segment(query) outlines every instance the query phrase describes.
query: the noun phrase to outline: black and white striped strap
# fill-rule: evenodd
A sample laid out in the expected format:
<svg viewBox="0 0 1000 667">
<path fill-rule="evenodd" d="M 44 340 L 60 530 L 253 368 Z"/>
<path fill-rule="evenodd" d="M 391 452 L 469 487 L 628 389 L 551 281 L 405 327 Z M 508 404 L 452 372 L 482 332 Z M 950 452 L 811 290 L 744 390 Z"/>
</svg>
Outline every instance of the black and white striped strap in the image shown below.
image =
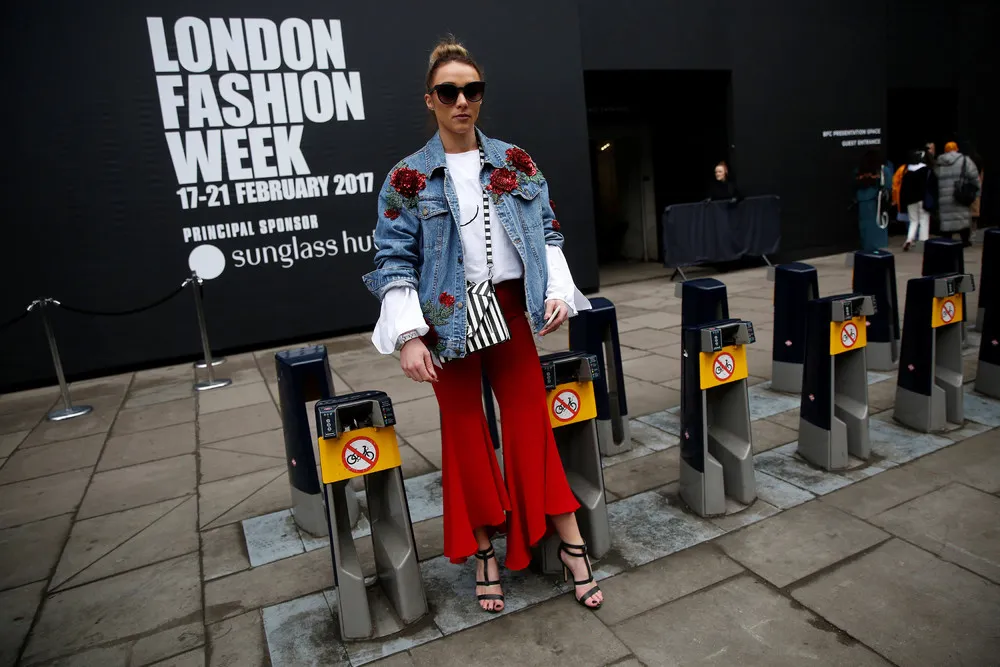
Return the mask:
<svg viewBox="0 0 1000 667">
<path fill-rule="evenodd" d="M 489 199 L 489 195 L 484 185 L 482 192 L 483 198 L 483 213 L 485 237 L 486 249 L 486 259 L 488 271 L 488 279 L 491 280 L 493 276 L 493 264 Z M 479 152 L 481 172 L 485 165 L 485 153 L 482 144 L 479 144 Z"/>
</svg>

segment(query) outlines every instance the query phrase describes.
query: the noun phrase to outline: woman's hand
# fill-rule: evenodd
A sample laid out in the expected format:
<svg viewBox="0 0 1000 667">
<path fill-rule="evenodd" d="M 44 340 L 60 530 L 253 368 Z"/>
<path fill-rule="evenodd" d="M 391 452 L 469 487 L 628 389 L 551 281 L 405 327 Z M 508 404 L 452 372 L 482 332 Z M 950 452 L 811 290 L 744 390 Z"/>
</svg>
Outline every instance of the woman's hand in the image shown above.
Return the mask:
<svg viewBox="0 0 1000 667">
<path fill-rule="evenodd" d="M 416 338 L 406 342 L 401 349 L 401 367 L 405 375 L 412 380 L 419 382 L 429 381 L 434 383 L 438 380 L 431 354 L 421 339 Z"/>
<path fill-rule="evenodd" d="M 564 301 L 557 299 L 551 299 L 546 301 L 545 316 L 546 323 L 555 312 L 556 314 L 552 322 L 543 328 L 539 333 L 540 336 L 544 336 L 556 330 L 568 319 L 569 313 L 568 305 Z"/>
</svg>

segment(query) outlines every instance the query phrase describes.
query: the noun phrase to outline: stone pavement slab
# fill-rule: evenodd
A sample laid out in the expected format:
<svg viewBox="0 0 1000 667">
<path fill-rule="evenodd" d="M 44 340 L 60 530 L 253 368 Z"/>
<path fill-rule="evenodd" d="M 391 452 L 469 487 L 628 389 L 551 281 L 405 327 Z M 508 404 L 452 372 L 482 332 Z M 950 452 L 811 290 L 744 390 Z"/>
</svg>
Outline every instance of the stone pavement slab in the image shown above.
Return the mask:
<svg viewBox="0 0 1000 667">
<path fill-rule="evenodd" d="M 0 590 L 12 588 L 33 582 L 46 580 L 57 562 L 72 522 L 72 514 L 64 514 L 55 517 L 0 531 Z"/>
<path fill-rule="evenodd" d="M 604 473 L 605 488 L 619 497 L 627 497 L 665 485 L 679 478 L 679 447 L 674 447 L 669 449 L 605 468 Z"/>
<path fill-rule="evenodd" d="M 30 431 L 25 430 L 12 433 L 0 435 L 0 457 L 5 459 L 10 456 L 27 436 Z"/>
<path fill-rule="evenodd" d="M 768 420 L 756 420 L 751 423 L 752 444 L 754 454 L 760 453 L 788 443 L 798 439 L 798 425 L 794 430 Z"/>
<path fill-rule="evenodd" d="M 658 355 L 648 356 L 622 362 L 623 371 L 626 376 L 657 384 L 664 383 L 679 378 L 681 374 L 681 365 L 678 360 Z"/>
<path fill-rule="evenodd" d="M 195 421 L 195 399 L 192 397 L 163 403 L 157 405 L 134 408 L 122 409 L 117 417 L 111 434 L 115 436 L 160 428 L 181 423 Z"/>
<path fill-rule="evenodd" d="M 72 578 L 112 552 L 116 549 L 182 504 L 186 498 L 181 497 L 128 510 L 76 522 L 62 551 L 58 566 L 52 578 L 50 585 L 52 589 L 57 589 Z M 172 554 L 176 556 L 186 552 Z"/>
<path fill-rule="evenodd" d="M 767 520 L 723 537 L 717 542 L 727 555 L 780 588 L 888 539 L 888 534 L 832 507 L 813 501 L 784 512 Z"/>
<path fill-rule="evenodd" d="M 414 664 L 420 667 L 466 667 L 488 661 L 493 657 L 499 662 L 526 667 L 550 667 L 554 665 L 572 665 L 576 667 L 599 667 L 627 656 L 630 651 L 592 613 L 574 602 L 568 594 L 552 602 L 517 614 L 507 614 L 493 622 L 413 649 L 410 653 Z"/>
<path fill-rule="evenodd" d="M 137 408 L 150 406 L 177 400 L 189 398 L 194 396 L 194 381 L 190 366 L 185 366 L 190 377 L 189 381 L 170 384 L 158 385 L 153 385 L 146 388 L 136 390 L 134 384 L 123 406 L 125 408 Z"/>
<path fill-rule="evenodd" d="M 290 490 L 287 470 L 282 467 L 277 477 L 268 482 L 222 515 L 207 525 L 208 528 L 213 528 L 280 510 L 285 509 L 291 506 Z M 276 469 L 269 469 L 266 473 L 271 474 Z"/>
<path fill-rule="evenodd" d="M 347 667 L 351 664 L 344 646 L 338 639 L 337 625 L 326 597 L 320 592 L 280 604 L 264 608 L 262 612 L 264 626 L 271 663 L 274 667 L 312 666 Z"/>
<path fill-rule="evenodd" d="M 255 610 L 208 626 L 208 645 L 209 667 L 271 667 L 260 611 Z"/>
<path fill-rule="evenodd" d="M 227 451 L 274 457 L 283 459 L 286 455 L 282 428 L 278 428 L 209 443 L 202 446 L 202 452 L 206 448 L 217 450 Z"/>
<path fill-rule="evenodd" d="M 1000 584 L 1000 498 L 962 485 L 954 483 L 908 502 L 873 518 L 871 522 L 945 560 L 953 562 Z"/>
<path fill-rule="evenodd" d="M 205 414 L 272 401 L 272 397 L 266 384 L 262 382 L 235 385 L 204 393 L 199 396 L 198 407 L 199 414 Z"/>
<path fill-rule="evenodd" d="M 94 409 L 91 413 L 68 421 L 52 422 L 43 419 L 30 433 L 21 445 L 21 448 L 31 447 L 54 442 L 72 440 L 94 435 L 106 435 L 112 426 L 120 403 L 120 399 L 114 398 L 102 398 L 86 403 Z"/>
<path fill-rule="evenodd" d="M 268 469 L 283 466 L 285 462 L 283 457 L 266 456 L 216 449 L 209 447 L 203 447 L 200 452 L 200 474 L 199 483 L 206 483 Z"/>
<path fill-rule="evenodd" d="M 242 571 L 249 568 L 250 564 L 241 524 L 229 524 L 219 528 L 201 532 L 202 548 L 202 560 L 203 576 L 206 581 Z"/>
<path fill-rule="evenodd" d="M 153 503 L 194 493 L 196 487 L 195 472 L 196 464 L 194 455 L 183 455 L 172 458 L 98 473 L 94 475 L 77 517 L 83 519 Z"/>
<path fill-rule="evenodd" d="M 132 642 L 160 643 L 157 636 L 182 626 L 201 625 L 202 615 L 197 554 L 192 554 L 52 595 L 46 601 L 37 624 L 32 632 L 24 657 L 25 665 L 30 665 L 97 646 L 127 641 Z M 157 649 L 170 651 L 157 656 L 155 651 L 147 651 L 148 662 L 188 649 L 190 638 L 181 638 L 182 642 L 164 642 Z"/>
<path fill-rule="evenodd" d="M 913 464 L 922 468 L 947 476 L 950 480 L 957 481 L 989 493 L 1000 493 L 1000 429 L 994 429 L 921 459 Z"/>
<path fill-rule="evenodd" d="M 28 633 L 45 590 L 45 582 L 41 581 L 18 588 L 0 592 L 0 665 L 11 665 L 15 664 L 23 642 Z"/>
<path fill-rule="evenodd" d="M 702 544 L 657 560 L 643 566 L 603 580 L 600 585 L 605 595 L 605 602 L 599 610 L 595 612 L 598 618 L 607 625 L 614 625 L 639 614 L 662 605 L 743 572 L 743 568 L 713 545 Z"/>
<path fill-rule="evenodd" d="M 686 664 L 783 666 L 798 667 L 805 664 L 831 667 L 844 665 L 873 666 L 890 665 L 885 660 L 825 623 L 809 612 L 796 607 L 791 601 L 748 576 L 740 576 L 648 612 L 614 627 L 614 632 L 643 664 L 650 666 Z"/>
<path fill-rule="evenodd" d="M 755 475 L 757 486 L 758 498 L 773 506 L 783 509 L 788 509 L 804 503 L 817 497 L 810 492 L 788 483 L 783 480 L 765 473 L 759 470 L 755 470 Z"/>
<path fill-rule="evenodd" d="M 281 422 L 277 408 L 273 403 L 262 403 L 198 416 L 199 436 L 199 441 L 202 445 L 281 428 Z"/>
<path fill-rule="evenodd" d="M 16 526 L 74 511 L 82 499 L 90 478 L 90 470 L 79 470 L 0 486 L 0 529 Z"/>
<path fill-rule="evenodd" d="M 0 470 L 0 485 L 4 484 L 32 479 L 83 468 L 92 469 L 100 455 L 104 440 L 102 434 L 71 441 L 60 442 L 19 450 L 13 453 Z"/>
<path fill-rule="evenodd" d="M 868 519 L 889 509 L 942 487 L 948 483 L 948 478 L 935 472 L 913 465 L 907 465 L 898 467 L 866 480 L 834 492 L 823 497 L 822 501 L 860 518 Z"/>
<path fill-rule="evenodd" d="M 246 500 L 269 483 L 286 473 L 286 467 L 283 463 L 270 469 L 199 485 L 200 507 L 200 525 L 203 529 Z"/>
<path fill-rule="evenodd" d="M 203 667 L 205 664 L 205 650 L 200 648 L 153 664 L 151 667 Z"/>
<path fill-rule="evenodd" d="M 832 570 L 793 592 L 794 598 L 897 664 L 909 667 L 955 665 L 994 665 L 1000 652 L 1000 635 L 997 631 L 997 620 L 1000 616 L 1000 587 L 907 543 L 894 539 L 859 558 Z"/>
<path fill-rule="evenodd" d="M 204 583 L 207 623 L 214 623 L 258 608 L 283 602 L 326 589 L 333 586 L 333 569 L 329 551 L 318 550 L 308 552 Z"/>
<path fill-rule="evenodd" d="M 162 428 L 108 438 L 97 471 L 102 471 L 169 458 L 185 454 L 193 454 L 196 449 L 195 424 L 190 422 Z"/>
</svg>

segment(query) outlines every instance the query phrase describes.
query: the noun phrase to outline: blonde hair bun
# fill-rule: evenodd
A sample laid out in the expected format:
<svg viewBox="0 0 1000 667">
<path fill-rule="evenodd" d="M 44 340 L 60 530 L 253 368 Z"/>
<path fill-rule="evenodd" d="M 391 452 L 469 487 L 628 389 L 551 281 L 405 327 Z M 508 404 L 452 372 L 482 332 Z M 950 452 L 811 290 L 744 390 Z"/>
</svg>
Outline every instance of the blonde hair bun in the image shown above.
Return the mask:
<svg viewBox="0 0 1000 667">
<path fill-rule="evenodd" d="M 468 50 L 452 36 L 441 39 L 435 47 L 430 55 L 429 66 L 432 67 L 440 60 L 448 58 L 469 59 L 470 57 Z"/>
</svg>

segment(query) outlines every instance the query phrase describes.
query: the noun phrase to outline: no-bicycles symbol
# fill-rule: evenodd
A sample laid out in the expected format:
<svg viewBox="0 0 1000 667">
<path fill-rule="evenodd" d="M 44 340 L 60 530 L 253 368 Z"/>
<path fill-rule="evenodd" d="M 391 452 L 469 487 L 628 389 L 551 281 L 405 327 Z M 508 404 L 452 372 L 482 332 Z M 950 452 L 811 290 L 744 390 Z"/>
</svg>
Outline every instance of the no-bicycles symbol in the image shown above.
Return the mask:
<svg viewBox="0 0 1000 667">
<path fill-rule="evenodd" d="M 950 300 L 947 300 L 942 304 L 940 313 L 941 319 L 946 324 L 951 322 L 955 316 L 955 306 L 954 302 Z"/>
<path fill-rule="evenodd" d="M 733 356 L 727 352 L 723 352 L 716 356 L 713 362 L 713 374 L 718 381 L 723 382 L 729 379 L 734 373 L 736 365 Z"/>
<path fill-rule="evenodd" d="M 377 444 L 369 438 L 363 437 L 358 437 L 345 444 L 342 454 L 342 461 L 345 468 L 352 473 L 360 474 L 370 471 L 378 461 L 379 453 Z"/>
<path fill-rule="evenodd" d="M 854 346 L 858 338 L 858 327 L 852 322 L 848 322 L 841 328 L 841 342 L 844 348 L 850 348 Z"/>
<path fill-rule="evenodd" d="M 555 418 L 561 422 L 568 422 L 575 418 L 580 412 L 580 397 L 575 391 L 567 389 L 557 393 L 553 399 L 551 408 Z"/>
</svg>

